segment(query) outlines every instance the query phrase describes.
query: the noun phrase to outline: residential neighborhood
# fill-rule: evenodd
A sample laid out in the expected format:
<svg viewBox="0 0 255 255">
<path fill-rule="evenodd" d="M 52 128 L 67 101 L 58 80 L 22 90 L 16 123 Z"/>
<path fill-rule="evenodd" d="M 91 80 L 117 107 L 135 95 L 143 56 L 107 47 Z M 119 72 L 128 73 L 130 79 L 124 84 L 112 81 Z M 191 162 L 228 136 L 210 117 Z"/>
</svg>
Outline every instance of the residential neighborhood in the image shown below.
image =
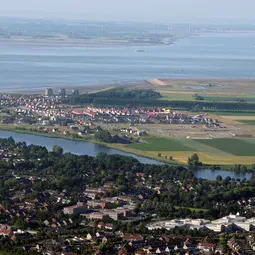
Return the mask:
<svg viewBox="0 0 255 255">
<path fill-rule="evenodd" d="M 95 158 L 84 155 L 80 156 L 64 153 L 58 146 L 54 147 L 52 152 L 48 152 L 44 147 L 22 143 L 15 143 L 12 138 L 0 139 L 1 160 L 0 165 L 1 176 L 0 217 L 0 244 L 19 250 L 44 254 L 184 254 L 225 254 L 226 250 L 235 254 L 250 254 L 254 251 L 255 207 L 255 195 L 252 182 L 218 178 L 216 182 L 196 179 L 191 171 L 183 167 L 172 167 L 165 165 L 145 165 L 121 156 L 100 154 Z M 231 189 L 234 195 L 225 198 L 225 203 L 214 193 L 215 189 L 226 196 Z M 207 194 L 215 197 L 209 202 Z M 201 193 L 202 186 L 207 193 Z M 244 248 L 249 253 L 241 253 Z M 250 195 L 245 196 L 244 192 Z"/>
<path fill-rule="evenodd" d="M 147 136 L 147 125 L 156 125 L 160 124 L 177 125 L 186 125 L 192 128 L 220 129 L 224 129 L 225 126 L 216 119 L 209 118 L 206 113 L 196 114 L 192 114 L 188 112 L 174 111 L 168 108 L 142 107 L 97 107 L 89 105 L 79 108 L 75 105 L 64 103 L 66 100 L 66 93 L 62 88 L 55 96 L 51 90 L 47 89 L 44 95 L 31 95 L 27 96 L 21 95 L 2 95 L 0 99 L 0 106 L 2 106 L 0 113 L 0 123 L 5 129 L 20 132 L 27 132 L 45 135 L 65 137 L 76 139 L 93 139 L 93 138 L 99 127 L 106 129 L 112 134 L 121 137 L 120 141 L 139 142 L 139 137 Z"/>
<path fill-rule="evenodd" d="M 42 1 L 20 0 L 1 1 L 0 14 L 0 255 L 255 255 L 255 36 L 254 1 L 161 0 L 117 1 L 46 0 Z"/>
</svg>

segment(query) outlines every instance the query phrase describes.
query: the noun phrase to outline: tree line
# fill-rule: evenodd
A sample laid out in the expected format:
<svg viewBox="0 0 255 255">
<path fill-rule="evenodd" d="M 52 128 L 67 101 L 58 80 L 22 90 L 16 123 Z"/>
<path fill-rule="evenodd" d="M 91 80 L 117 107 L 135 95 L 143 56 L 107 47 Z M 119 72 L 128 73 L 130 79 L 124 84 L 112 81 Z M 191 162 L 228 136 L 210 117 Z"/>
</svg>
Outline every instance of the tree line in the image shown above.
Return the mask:
<svg viewBox="0 0 255 255">
<path fill-rule="evenodd" d="M 197 101 L 171 100 L 158 100 L 160 97 L 160 93 L 150 90 L 127 90 L 129 91 L 123 89 L 119 90 L 112 90 L 90 94 L 82 95 L 78 97 L 74 98 L 71 95 L 69 98 L 65 99 L 65 103 L 78 104 L 92 104 L 96 106 L 103 106 L 132 107 L 167 107 L 178 110 L 201 111 L 222 111 L 229 112 L 227 111 L 244 112 L 255 112 L 255 104 L 251 103 L 229 102 L 217 102 Z"/>
<path fill-rule="evenodd" d="M 79 96 L 71 95 L 68 98 L 64 99 L 65 104 L 66 103 L 75 104 L 96 104 L 94 103 L 100 99 L 110 99 L 131 100 L 155 100 L 161 97 L 161 93 L 151 90 L 136 89 L 132 90 L 123 88 L 114 88 L 108 90 L 96 92 L 97 93 L 85 94 Z"/>
</svg>

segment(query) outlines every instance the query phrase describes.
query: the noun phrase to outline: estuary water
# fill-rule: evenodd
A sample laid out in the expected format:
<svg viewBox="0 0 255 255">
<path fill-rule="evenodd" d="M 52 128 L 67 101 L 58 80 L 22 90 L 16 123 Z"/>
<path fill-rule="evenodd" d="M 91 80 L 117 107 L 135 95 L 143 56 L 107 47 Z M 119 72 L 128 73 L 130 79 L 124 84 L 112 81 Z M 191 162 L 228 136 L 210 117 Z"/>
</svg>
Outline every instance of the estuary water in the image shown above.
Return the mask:
<svg viewBox="0 0 255 255">
<path fill-rule="evenodd" d="M 105 84 L 129 82 L 155 78 L 173 77 L 190 78 L 255 78 L 255 33 L 225 33 L 220 34 L 208 33 L 178 40 L 173 45 L 147 46 L 107 46 L 103 47 L 77 46 L 71 46 L 60 44 L 34 44 L 0 41 L 0 92 L 30 90 L 41 90 L 46 87 L 50 86 L 54 88 L 64 87 L 87 86 L 95 84 Z M 136 52 L 136 49 L 141 49 L 145 52 Z"/>
<path fill-rule="evenodd" d="M 95 84 L 105 84 L 131 82 L 159 77 L 160 78 L 243 78 L 255 78 L 255 33 L 229 33 L 215 34 L 211 33 L 178 40 L 175 44 L 167 45 L 141 47 L 135 46 L 108 46 L 102 47 L 74 46 L 51 44 L 29 44 L 25 42 L 14 42 L 0 41 L 0 93 L 14 91 L 40 91 L 49 86 L 55 88 L 64 87 L 91 86 Z M 12 137 L 17 141 L 24 141 L 28 144 L 36 144 L 47 147 L 50 151 L 55 144 L 64 148 L 65 152 L 69 152 L 94 156 L 101 152 L 131 156 L 135 157 L 143 163 L 154 164 L 160 164 L 160 162 L 130 154 L 102 146 L 86 142 L 81 142 L 62 139 L 42 137 L 33 135 L 27 135 L 4 131 L 0 131 L 0 137 Z M 218 170 L 200 170 L 194 173 L 199 178 L 215 179 L 217 175 L 228 176 L 232 178 L 250 178 L 252 174 L 240 174 Z M 139 48 L 144 52 L 135 52 Z"/>
</svg>

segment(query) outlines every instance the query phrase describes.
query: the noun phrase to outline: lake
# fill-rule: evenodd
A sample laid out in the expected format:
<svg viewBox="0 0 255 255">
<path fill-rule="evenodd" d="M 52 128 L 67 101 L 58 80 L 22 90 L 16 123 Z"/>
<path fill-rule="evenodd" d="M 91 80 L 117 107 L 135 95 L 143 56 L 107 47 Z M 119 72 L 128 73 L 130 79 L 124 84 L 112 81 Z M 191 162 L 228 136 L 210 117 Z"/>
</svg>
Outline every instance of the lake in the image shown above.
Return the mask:
<svg viewBox="0 0 255 255">
<path fill-rule="evenodd" d="M 29 45 L 25 43 L 12 43 L 0 41 L 0 86 L 1 92 L 8 91 L 37 90 L 41 90 L 46 87 L 50 86 L 54 88 L 98 84 L 106 84 L 128 82 L 149 79 L 157 77 L 164 78 L 168 77 L 193 78 L 255 78 L 255 71 L 254 67 L 255 59 L 255 33 L 234 33 L 230 34 L 209 34 L 199 35 L 179 40 L 175 43 L 171 45 L 166 45 L 139 47 L 145 52 L 135 52 L 138 46 L 110 46 L 100 47 L 72 46 L 45 44 L 42 45 L 36 44 Z"/>
<path fill-rule="evenodd" d="M 27 145 L 33 144 L 42 146 L 46 147 L 50 152 L 54 145 L 60 145 L 64 150 L 64 152 L 68 152 L 79 155 L 83 155 L 85 154 L 91 156 L 96 156 L 100 152 L 104 152 L 110 154 L 119 154 L 125 156 L 130 156 L 135 158 L 142 163 L 147 164 L 164 164 L 158 161 L 134 155 L 134 154 L 127 153 L 100 145 L 88 142 L 80 141 L 75 141 L 66 139 L 58 138 L 54 138 L 39 136 L 28 134 L 17 133 L 8 131 L 0 131 L 0 138 L 7 138 L 12 137 L 17 142 L 26 142 Z M 218 175 L 221 175 L 224 179 L 228 176 L 232 178 L 240 178 L 241 180 L 245 178 L 250 179 L 252 174 L 250 173 L 241 174 L 233 172 L 220 170 L 198 170 L 194 172 L 194 173 L 197 178 L 209 179 L 210 180 L 215 180 Z"/>
<path fill-rule="evenodd" d="M 142 163 L 147 164 L 164 164 L 158 161 L 143 157 L 140 157 L 133 154 L 127 153 L 101 145 L 83 141 L 76 141 L 67 139 L 59 138 L 54 138 L 34 135 L 30 134 L 26 134 L 6 131 L 0 131 L 0 138 L 7 138 L 12 137 L 17 142 L 26 142 L 27 145 L 33 144 L 43 146 L 47 148 L 50 152 L 55 144 L 63 148 L 64 152 L 68 152 L 79 155 L 83 155 L 96 156 L 100 152 L 104 152 L 110 154 L 119 154 L 125 156 L 132 156 L 138 160 Z"/>
</svg>

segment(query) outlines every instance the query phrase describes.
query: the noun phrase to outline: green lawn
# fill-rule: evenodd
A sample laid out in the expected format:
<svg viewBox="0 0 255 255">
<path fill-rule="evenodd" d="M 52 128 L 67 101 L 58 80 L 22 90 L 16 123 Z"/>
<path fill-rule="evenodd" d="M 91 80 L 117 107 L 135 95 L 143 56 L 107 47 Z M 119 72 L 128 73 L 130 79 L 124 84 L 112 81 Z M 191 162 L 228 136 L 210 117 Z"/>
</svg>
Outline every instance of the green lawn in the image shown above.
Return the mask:
<svg viewBox="0 0 255 255">
<path fill-rule="evenodd" d="M 147 151 L 194 151 L 194 148 L 191 149 L 191 148 L 184 145 L 182 145 L 182 143 L 177 140 L 172 139 L 156 138 L 147 138 L 146 141 L 148 143 L 136 144 L 132 144 L 128 146 L 131 148 Z"/>
<path fill-rule="evenodd" d="M 174 206 L 176 210 L 177 209 L 188 209 L 195 212 L 202 212 L 200 211 L 204 212 L 208 212 L 210 210 L 206 209 L 198 208 L 186 207 Z"/>
<path fill-rule="evenodd" d="M 195 101 L 195 99 L 192 94 L 175 94 L 177 93 L 169 94 L 164 94 L 163 92 L 161 100 L 173 100 L 188 101 Z"/>
<path fill-rule="evenodd" d="M 251 125 L 255 125 L 255 120 L 235 120 L 238 122 L 244 124 Z"/>
<path fill-rule="evenodd" d="M 238 139 L 225 138 L 223 139 L 201 139 L 195 140 L 199 142 L 218 149 L 228 153 L 232 154 L 236 156 L 255 156 L 255 144 L 250 143 L 244 140 Z"/>
</svg>

